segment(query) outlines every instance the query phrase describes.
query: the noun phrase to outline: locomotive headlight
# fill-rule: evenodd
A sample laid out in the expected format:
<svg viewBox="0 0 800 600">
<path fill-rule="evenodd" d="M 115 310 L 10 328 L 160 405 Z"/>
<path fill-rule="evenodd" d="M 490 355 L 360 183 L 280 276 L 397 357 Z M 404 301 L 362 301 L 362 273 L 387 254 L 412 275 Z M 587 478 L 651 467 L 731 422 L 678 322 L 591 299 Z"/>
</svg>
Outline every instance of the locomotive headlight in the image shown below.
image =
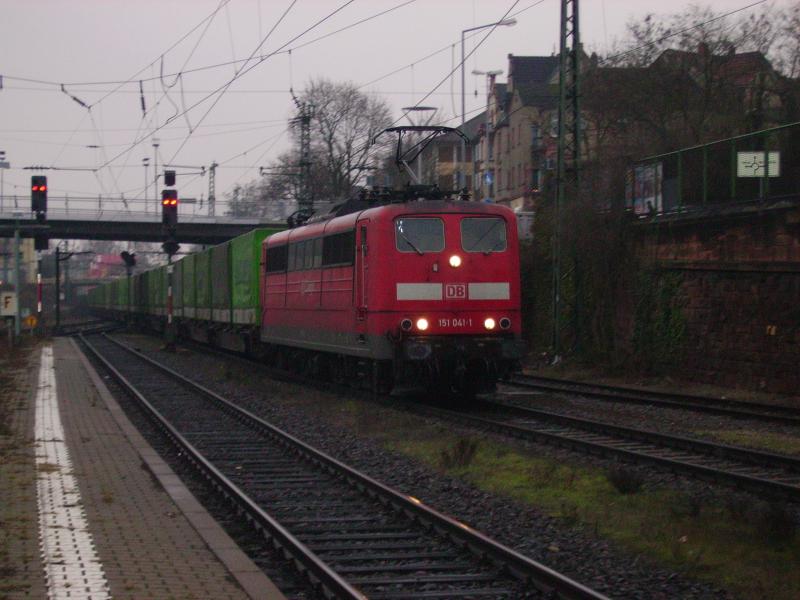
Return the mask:
<svg viewBox="0 0 800 600">
<path fill-rule="evenodd" d="M 499 322 L 500 326 L 502 329 L 506 329 L 510 328 L 511 324 L 511 320 L 507 317 L 502 317 Z"/>
<path fill-rule="evenodd" d="M 456 255 L 452 255 L 449 259 L 449 263 L 451 267 L 456 268 L 457 268 L 462 264 L 462 260 L 460 256 Z"/>
<path fill-rule="evenodd" d="M 416 325 L 418 330 L 423 331 L 427 330 L 429 326 L 429 324 L 428 320 L 424 318 L 421 318 L 416 321 Z"/>
<path fill-rule="evenodd" d="M 484 324 L 485 328 L 488 330 L 492 330 L 495 328 L 496 324 L 495 320 L 490 317 L 485 319 Z"/>
<path fill-rule="evenodd" d="M 413 325 L 412 320 L 407 318 L 401 321 L 400 326 L 403 331 L 410 331 Z"/>
</svg>

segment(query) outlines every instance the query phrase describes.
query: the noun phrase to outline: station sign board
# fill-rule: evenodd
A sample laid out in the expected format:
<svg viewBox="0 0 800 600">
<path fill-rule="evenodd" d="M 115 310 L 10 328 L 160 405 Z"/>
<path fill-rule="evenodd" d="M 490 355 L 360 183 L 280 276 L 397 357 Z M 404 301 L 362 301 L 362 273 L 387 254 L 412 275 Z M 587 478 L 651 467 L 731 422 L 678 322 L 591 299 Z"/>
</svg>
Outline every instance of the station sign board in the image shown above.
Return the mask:
<svg viewBox="0 0 800 600">
<path fill-rule="evenodd" d="M 0 317 L 12 317 L 16 316 L 17 304 L 17 296 L 16 292 L 2 291 L 4 292 L 0 292 Z"/>
<path fill-rule="evenodd" d="M 761 151 L 739 151 L 737 154 L 737 177 L 765 177 L 764 164 L 765 152 Z M 774 152 L 768 152 L 768 163 L 769 177 L 780 177 L 780 152 L 776 151 Z"/>
</svg>

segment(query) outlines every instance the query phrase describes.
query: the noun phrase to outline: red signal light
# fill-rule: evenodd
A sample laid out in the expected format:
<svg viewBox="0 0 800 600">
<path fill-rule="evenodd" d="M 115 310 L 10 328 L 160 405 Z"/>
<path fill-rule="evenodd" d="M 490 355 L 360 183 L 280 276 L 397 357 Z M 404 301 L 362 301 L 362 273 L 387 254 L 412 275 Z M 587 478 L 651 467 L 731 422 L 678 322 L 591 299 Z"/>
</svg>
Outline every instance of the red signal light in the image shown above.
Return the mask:
<svg viewBox="0 0 800 600">
<path fill-rule="evenodd" d="M 43 191 L 42 192 L 47 190 L 47 187 L 43 185 L 39 187 L 39 191 Z"/>
<path fill-rule="evenodd" d="M 178 203 L 177 199 L 174 199 L 170 201 L 170 204 L 174 206 L 178 204 Z"/>
</svg>

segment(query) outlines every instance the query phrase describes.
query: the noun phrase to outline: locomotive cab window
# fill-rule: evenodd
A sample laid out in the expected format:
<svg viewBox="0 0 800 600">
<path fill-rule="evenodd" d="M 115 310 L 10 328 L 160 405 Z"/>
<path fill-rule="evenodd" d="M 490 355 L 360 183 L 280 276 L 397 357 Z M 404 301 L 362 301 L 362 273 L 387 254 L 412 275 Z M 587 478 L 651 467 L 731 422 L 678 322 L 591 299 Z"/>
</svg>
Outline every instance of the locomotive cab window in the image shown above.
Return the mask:
<svg viewBox="0 0 800 600">
<path fill-rule="evenodd" d="M 488 253 L 505 251 L 507 246 L 506 227 L 504 219 L 497 217 L 483 217 L 479 218 L 464 218 L 461 223 L 462 248 L 468 252 L 479 252 Z"/>
<path fill-rule="evenodd" d="M 269 273 L 284 272 L 287 270 L 288 256 L 288 245 L 282 245 L 267 248 L 267 257 L 266 272 Z"/>
<path fill-rule="evenodd" d="M 438 218 L 401 217 L 395 220 L 396 248 L 401 252 L 415 252 L 421 255 L 427 252 L 441 252 L 445 248 L 444 225 L 442 220 Z"/>
</svg>

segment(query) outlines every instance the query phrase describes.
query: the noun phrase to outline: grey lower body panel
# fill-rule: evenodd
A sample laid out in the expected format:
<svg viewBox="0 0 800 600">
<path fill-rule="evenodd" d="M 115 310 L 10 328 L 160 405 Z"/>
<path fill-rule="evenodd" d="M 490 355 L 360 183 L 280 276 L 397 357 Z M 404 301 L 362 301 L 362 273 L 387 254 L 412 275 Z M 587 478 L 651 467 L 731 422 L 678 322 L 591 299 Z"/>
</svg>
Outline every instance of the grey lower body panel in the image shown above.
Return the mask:
<svg viewBox="0 0 800 600">
<path fill-rule="evenodd" d="M 265 343 L 353 356 L 378 360 L 391 360 L 395 356 L 393 346 L 389 339 L 383 336 L 332 331 L 281 326 L 268 326 L 261 329 L 261 341 Z"/>
</svg>

